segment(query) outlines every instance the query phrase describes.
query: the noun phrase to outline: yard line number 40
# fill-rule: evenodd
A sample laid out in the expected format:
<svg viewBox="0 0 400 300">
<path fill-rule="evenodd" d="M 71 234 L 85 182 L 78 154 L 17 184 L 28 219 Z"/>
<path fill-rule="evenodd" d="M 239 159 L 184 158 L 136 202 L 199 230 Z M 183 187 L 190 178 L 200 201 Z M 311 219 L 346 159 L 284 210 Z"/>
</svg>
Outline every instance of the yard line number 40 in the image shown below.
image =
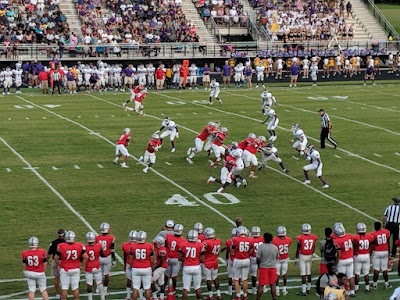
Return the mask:
<svg viewBox="0 0 400 300">
<path fill-rule="evenodd" d="M 205 199 L 214 204 L 225 205 L 230 205 L 240 203 L 240 200 L 235 196 L 231 194 L 227 193 L 217 193 L 213 192 L 215 193 L 208 193 L 203 195 Z M 199 204 L 194 201 L 190 201 L 185 197 L 180 194 L 174 194 L 164 203 L 167 205 L 190 206 L 199 206 Z"/>
</svg>

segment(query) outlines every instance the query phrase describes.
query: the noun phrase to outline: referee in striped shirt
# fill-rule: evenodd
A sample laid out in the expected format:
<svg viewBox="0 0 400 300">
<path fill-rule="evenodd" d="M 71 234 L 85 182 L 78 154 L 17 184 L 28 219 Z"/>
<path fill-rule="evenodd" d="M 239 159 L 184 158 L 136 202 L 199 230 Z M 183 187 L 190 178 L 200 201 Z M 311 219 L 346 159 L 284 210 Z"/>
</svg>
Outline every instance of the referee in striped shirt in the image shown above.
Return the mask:
<svg viewBox="0 0 400 300">
<path fill-rule="evenodd" d="M 397 246 L 396 248 L 395 243 L 399 238 L 400 215 L 400 208 L 399 204 L 400 202 L 400 198 L 398 197 L 394 197 L 393 199 L 392 197 L 393 203 L 393 204 L 388 206 L 385 210 L 383 219 L 383 223 L 384 227 L 390 231 L 392 240 L 392 247 L 390 252 L 392 257 L 396 257 L 397 251 Z"/>
<path fill-rule="evenodd" d="M 333 146 L 335 150 L 338 145 L 338 143 L 331 137 L 332 123 L 327 113 L 326 114 L 322 108 L 319 111 L 321 118 L 321 130 L 320 139 L 321 149 L 325 149 L 325 139 L 328 139 L 329 143 L 330 142 Z"/>
</svg>

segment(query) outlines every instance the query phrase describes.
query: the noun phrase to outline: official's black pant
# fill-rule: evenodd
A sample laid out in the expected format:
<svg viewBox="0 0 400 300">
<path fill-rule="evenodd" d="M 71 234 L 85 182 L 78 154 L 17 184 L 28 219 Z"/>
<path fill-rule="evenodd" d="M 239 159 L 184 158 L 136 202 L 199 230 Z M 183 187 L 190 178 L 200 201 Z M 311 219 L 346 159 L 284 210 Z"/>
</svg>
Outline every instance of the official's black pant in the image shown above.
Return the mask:
<svg viewBox="0 0 400 300">
<path fill-rule="evenodd" d="M 389 230 L 391 234 L 390 238 L 392 239 L 391 244 L 390 243 L 390 239 L 389 242 L 388 240 L 390 253 L 392 257 L 396 257 L 397 251 L 397 246 L 396 248 L 395 243 L 399 238 L 399 228 L 400 224 L 398 223 L 396 223 L 388 222 L 385 227 Z"/>
<path fill-rule="evenodd" d="M 54 94 L 56 90 L 57 87 L 57 89 L 59 94 L 61 94 L 60 85 L 61 87 L 61 81 L 57 80 L 54 80 L 53 83 L 53 87 L 52 94 Z"/>
<path fill-rule="evenodd" d="M 330 135 L 329 129 L 327 128 L 322 128 L 320 136 L 320 140 L 321 148 L 325 148 L 325 139 L 326 139 L 336 148 L 338 144 Z"/>
</svg>

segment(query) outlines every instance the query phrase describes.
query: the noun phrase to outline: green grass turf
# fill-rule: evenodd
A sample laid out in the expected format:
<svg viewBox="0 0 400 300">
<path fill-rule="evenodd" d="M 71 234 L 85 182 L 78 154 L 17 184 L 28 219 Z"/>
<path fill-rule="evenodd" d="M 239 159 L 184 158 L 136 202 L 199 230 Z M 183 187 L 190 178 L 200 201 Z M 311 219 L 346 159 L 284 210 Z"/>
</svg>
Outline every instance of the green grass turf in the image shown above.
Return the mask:
<svg viewBox="0 0 400 300">
<path fill-rule="evenodd" d="M 381 4 L 377 4 L 378 7 L 384 15 L 392 25 L 397 32 L 398 33 L 400 33 L 400 17 L 399 19 L 400 11 L 400 5 Z"/>
<path fill-rule="evenodd" d="M 258 172 L 258 179 L 248 179 L 249 185 L 246 189 L 229 187 L 226 192 L 236 197 L 241 202 L 232 204 L 221 196 L 215 196 L 224 205 L 211 202 L 203 195 L 217 191 L 218 186 L 205 184 L 208 176 L 219 176 L 219 169 L 210 169 L 204 152 L 196 156 L 194 165 L 188 165 L 185 159 L 187 148 L 193 145 L 196 134 L 211 120 L 218 120 L 229 129 L 228 142 L 241 140 L 251 132 L 269 137 L 261 113 L 260 89 L 226 89 L 221 92 L 222 106 L 216 103 L 211 107 L 207 104 L 208 93 L 202 90 L 170 91 L 160 93 L 152 92 L 145 101 L 145 112 L 151 116 L 140 117 L 133 113 L 126 113 L 118 106 L 127 98 L 126 94 L 105 93 L 54 96 L 43 96 L 31 90 L 19 97 L 8 95 L 0 99 L 0 136 L 40 173 L 96 230 L 104 220 L 112 225 L 112 232 L 116 235 L 118 252 L 130 229 L 145 230 L 151 238 L 157 233 L 165 220 L 171 218 L 189 228 L 197 221 L 215 228 L 219 237 L 225 240 L 229 237 L 231 223 L 211 209 L 212 208 L 232 220 L 241 215 L 247 227 L 258 225 L 265 231 L 275 232 L 278 225 L 285 225 L 293 238 L 299 233 L 301 224 L 308 221 L 313 227 L 313 232 L 322 238 L 324 228 L 338 221 L 343 222 L 349 232 L 353 233 L 357 222 L 365 222 L 371 231 L 374 218 L 380 219 L 391 198 L 399 192 L 400 153 L 399 146 L 400 125 L 398 121 L 400 89 L 397 84 L 380 84 L 376 86 L 348 85 L 326 85 L 313 88 L 305 84 L 294 89 L 272 85 L 271 90 L 280 104 L 274 108 L 280 118 L 276 145 L 282 159 L 291 172 L 288 177 L 280 172 L 279 166 L 271 162 L 268 168 Z M 59 227 L 74 230 L 82 242 L 88 229 L 43 182 L 39 180 L 13 152 L 0 142 L 1 172 L 0 188 L 2 213 L 0 224 L 3 234 L 3 241 L 0 245 L 2 264 L 1 279 L 23 278 L 19 253 L 26 248 L 28 238 L 34 234 L 40 238 L 42 246 L 46 249 Z M 321 152 L 325 175 L 331 187 L 322 191 L 320 181 L 311 173 L 311 189 L 297 181 L 303 181 L 302 168 L 308 162 L 291 158 L 297 154 L 291 148 L 292 135 L 290 129 L 293 123 L 300 123 L 312 144 L 320 145 L 310 138 L 319 138 L 319 117 L 317 110 L 322 107 L 329 113 L 334 126 L 332 136 L 338 140 L 340 149 L 334 150 L 329 147 Z M 168 138 L 157 156 L 155 170 L 177 184 L 173 184 L 153 172 L 142 173 L 143 166 L 130 159 L 130 169 L 123 169 L 112 164 L 115 142 L 126 126 L 132 128 L 133 140 L 129 150 L 136 158 L 143 154 L 149 137 L 159 128 L 164 115 L 169 115 L 180 126 L 180 137 L 177 141 L 177 152 L 170 153 Z M 26 290 L 26 282 L 0 283 L 0 296 Z M 193 206 L 165 205 L 166 200 L 179 193 L 191 202 Z M 391 291 L 385 291 L 381 289 L 370 295 L 357 295 L 358 299 L 387 299 Z M 112 291 L 124 290 L 124 276 L 118 275 L 111 279 Z M 298 278 L 298 269 L 291 263 L 289 273 L 291 278 Z M 58 114 L 54 115 L 37 107 L 29 108 L 24 105 L 38 105 Z M 345 207 L 344 203 L 364 212 L 367 216 Z M 295 299 L 293 288 L 285 299 Z M 57 108 L 46 108 L 46 104 L 59 104 Z M 319 263 L 315 261 L 313 271 L 317 273 Z M 98 133 L 103 139 L 78 125 Z M 121 271 L 122 267 L 119 263 L 114 271 Z M 21 295 L 8 298 L 13 299 L 25 297 Z M 294 258 L 294 245 L 290 257 Z"/>
</svg>

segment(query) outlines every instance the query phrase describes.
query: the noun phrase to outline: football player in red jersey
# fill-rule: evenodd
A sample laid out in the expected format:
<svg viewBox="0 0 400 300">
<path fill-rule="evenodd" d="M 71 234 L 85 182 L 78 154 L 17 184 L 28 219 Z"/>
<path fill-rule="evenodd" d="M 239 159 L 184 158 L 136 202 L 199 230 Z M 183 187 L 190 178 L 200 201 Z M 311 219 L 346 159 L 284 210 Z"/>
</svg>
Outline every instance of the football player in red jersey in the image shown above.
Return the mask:
<svg viewBox="0 0 400 300">
<path fill-rule="evenodd" d="M 165 274 L 168 264 L 167 250 L 165 246 L 165 239 L 161 236 L 157 236 L 153 241 L 154 248 L 156 261 L 155 261 L 153 273 L 151 282 L 152 284 L 152 289 L 153 299 L 164 299 L 165 293 Z M 157 292 L 156 283 L 160 288 L 160 298 L 157 297 Z"/>
<path fill-rule="evenodd" d="M 109 223 L 103 223 L 100 225 L 100 229 L 101 235 L 96 236 L 96 243 L 101 243 L 104 254 L 104 257 L 100 257 L 100 264 L 103 277 L 104 275 L 104 279 L 103 283 L 106 296 L 108 292 L 109 280 L 109 275 L 112 267 L 116 266 L 115 247 L 115 237 L 109 233 L 111 229 Z"/>
<path fill-rule="evenodd" d="M 373 284 L 372 288 L 375 289 L 377 288 L 377 283 L 379 276 L 379 272 L 382 272 L 385 283 L 385 289 L 392 288 L 392 286 L 388 280 L 388 272 L 387 270 L 389 254 L 389 242 L 390 232 L 386 229 L 382 229 L 382 222 L 375 222 L 374 227 L 375 231 L 370 234 L 374 237 L 373 243 L 372 260 L 373 270 L 374 268 Z"/>
<path fill-rule="evenodd" d="M 208 184 L 214 182 L 218 183 L 222 185 L 217 191 L 217 193 L 222 193 L 225 189 L 232 181 L 232 177 L 233 177 L 231 173 L 232 170 L 236 164 L 236 158 L 230 155 L 225 158 L 225 166 L 221 169 L 220 178 L 221 179 L 217 179 L 212 176 L 211 175 L 207 181 Z"/>
<path fill-rule="evenodd" d="M 358 223 L 356 227 L 357 234 L 353 236 L 354 248 L 354 257 L 355 279 L 355 291 L 358 292 L 359 288 L 360 275 L 364 276 L 365 284 L 365 290 L 368 294 L 370 292 L 369 277 L 370 265 L 371 261 L 370 260 L 371 244 L 373 240 L 372 235 L 366 233 L 367 228 L 364 223 Z"/>
<path fill-rule="evenodd" d="M 237 236 L 237 228 L 233 228 L 231 232 L 231 239 L 226 240 L 225 242 L 225 246 L 221 248 L 221 252 L 223 252 L 227 250 L 226 257 L 227 264 L 228 280 L 228 291 L 225 293 L 230 296 L 232 295 L 233 285 L 233 277 L 234 277 L 233 273 L 233 269 L 234 253 L 231 253 L 230 248 L 231 250 L 232 243 L 232 239 Z"/>
<path fill-rule="evenodd" d="M 254 226 L 251 230 L 251 237 L 253 238 L 254 248 L 253 252 L 250 258 L 250 271 L 252 278 L 252 294 L 256 295 L 257 293 L 257 275 L 258 271 L 257 258 L 257 252 L 259 245 L 263 244 L 264 240 L 264 239 L 261 235 L 261 231 L 260 227 L 256 226 Z"/>
<path fill-rule="evenodd" d="M 292 243 L 292 239 L 287 236 L 287 232 L 286 227 L 280 225 L 277 229 L 277 236 L 273 238 L 272 243 L 278 247 L 278 255 L 277 270 L 276 293 L 278 297 L 280 294 L 279 281 L 279 277 L 282 276 L 283 278 L 283 288 L 282 293 L 284 296 L 288 294 L 287 289 L 287 274 L 288 268 L 289 250 Z"/>
<path fill-rule="evenodd" d="M 134 100 L 135 100 L 136 95 L 140 93 L 145 87 L 145 84 L 141 83 L 138 85 L 133 89 L 131 89 L 131 95 L 129 99 L 125 102 L 123 104 L 124 107 L 130 102 Z"/>
<path fill-rule="evenodd" d="M 198 243 L 198 233 L 194 230 L 190 230 L 188 234 L 187 241 L 183 242 L 179 245 L 179 259 L 183 265 L 182 277 L 183 285 L 183 291 L 182 300 L 188 300 L 188 294 L 190 290 L 192 281 L 193 281 L 193 286 L 196 293 L 196 298 L 201 300 L 201 281 L 202 277 L 200 263 L 204 262 L 204 246 L 202 243 Z"/>
<path fill-rule="evenodd" d="M 209 297 L 205 297 L 205 300 L 212 300 L 213 298 L 212 286 L 212 282 L 214 282 L 217 294 L 217 298 L 218 300 L 222 299 L 218 277 L 218 256 L 221 249 L 222 241 L 216 237 L 215 230 L 212 228 L 206 228 L 205 233 L 205 239 L 203 243 L 205 247 L 204 272 L 204 276 L 207 282 L 208 296 Z"/>
<path fill-rule="evenodd" d="M 243 152 L 243 159 L 245 166 L 245 167 L 249 167 L 251 164 L 251 169 L 249 177 L 252 178 L 258 178 L 254 174 L 258 165 L 258 161 L 256 156 L 257 152 L 258 152 L 262 151 L 262 147 L 265 147 L 266 143 L 265 144 L 266 139 L 264 136 L 260 136 L 247 146 Z"/>
<path fill-rule="evenodd" d="M 346 275 L 349 280 L 349 290 L 350 288 L 349 295 L 355 295 L 354 282 L 354 258 L 353 260 L 354 253 L 353 242 L 353 238 L 350 234 L 346 234 L 344 226 L 340 224 L 334 227 L 334 233 L 336 236 L 334 243 L 336 247 L 336 253 L 337 255 L 335 265 L 337 265 L 338 273 L 342 273 Z"/>
<path fill-rule="evenodd" d="M 297 295 L 304 296 L 310 293 L 312 276 L 311 277 L 312 257 L 313 253 L 314 255 L 316 241 L 318 240 L 317 236 L 311 234 L 311 224 L 303 224 L 301 230 L 302 230 L 302 234 L 296 237 L 297 242 L 296 257 L 296 264 L 299 264 L 300 269 L 300 273 L 302 281 L 301 290 Z"/>
<path fill-rule="evenodd" d="M 242 149 L 244 151 L 249 145 L 253 143 L 256 138 L 256 135 L 253 133 L 249 133 L 248 137 L 240 142 L 238 144 L 238 148 Z"/>
<path fill-rule="evenodd" d="M 236 300 L 241 300 L 240 289 L 240 284 L 239 280 L 241 279 L 242 283 L 243 295 L 243 300 L 248 300 L 248 276 L 250 268 L 250 257 L 253 252 L 253 239 L 247 236 L 248 230 L 243 226 L 237 227 L 238 236 L 232 239 L 231 251 L 235 256 L 233 264 L 234 279 L 234 283 L 236 296 Z"/>
<path fill-rule="evenodd" d="M 204 143 L 209 136 L 215 133 L 216 133 L 217 129 L 214 122 L 209 122 L 208 125 L 203 128 L 200 134 L 196 137 L 195 142 L 195 147 L 191 147 L 187 150 L 187 154 L 188 156 L 186 159 L 188 163 L 193 164 L 192 158 L 193 159 L 194 158 L 196 154 L 201 152 L 203 148 L 204 144 Z"/>
<path fill-rule="evenodd" d="M 148 142 L 144 156 L 142 156 L 138 159 L 141 161 L 146 165 L 147 165 L 143 170 L 144 173 L 147 173 L 149 168 L 156 163 L 156 156 L 155 152 L 157 152 L 161 146 L 161 142 L 160 138 L 158 134 L 154 133 L 151 138 Z"/>
<path fill-rule="evenodd" d="M 123 252 L 124 264 L 124 271 L 127 279 L 126 280 L 126 294 L 127 292 L 126 300 L 130 300 L 131 298 L 132 288 L 132 272 L 130 256 L 130 248 L 132 244 L 137 242 L 137 238 L 138 234 L 137 231 L 133 230 L 129 232 L 128 237 L 128 242 L 124 242 L 121 247 Z"/>
<path fill-rule="evenodd" d="M 132 244 L 130 248 L 131 263 L 132 269 L 132 283 L 133 289 L 132 296 L 132 300 L 137 300 L 139 295 L 139 291 L 142 285 L 145 292 L 145 296 L 146 300 L 151 300 L 151 286 L 152 268 L 155 262 L 154 249 L 152 244 L 146 243 L 147 235 L 144 231 L 138 232 L 137 243 Z"/>
<path fill-rule="evenodd" d="M 177 278 L 181 265 L 179 259 L 179 245 L 184 242 L 186 242 L 186 238 L 182 237 L 184 228 L 182 224 L 175 224 L 174 229 L 174 235 L 166 235 L 166 244 L 168 261 L 168 265 L 167 269 L 165 273 L 168 279 L 172 279 L 174 291 L 176 291 Z"/>
<path fill-rule="evenodd" d="M 144 115 L 144 111 L 143 101 L 146 96 L 147 98 L 148 92 L 147 88 L 144 88 L 144 89 L 137 94 L 136 93 L 134 100 L 135 98 L 134 108 L 131 108 L 127 106 L 125 108 L 125 112 L 129 111 L 133 111 L 140 114 L 140 116 L 142 116 Z"/>
<path fill-rule="evenodd" d="M 116 144 L 116 150 L 115 155 L 116 157 L 113 162 L 116 164 L 118 163 L 120 157 L 124 155 L 124 160 L 122 164 L 120 165 L 124 168 L 129 168 L 129 166 L 127 166 L 128 159 L 129 157 L 129 153 L 127 149 L 127 146 L 128 148 L 131 137 L 131 129 L 129 128 L 125 128 L 124 130 L 124 134 L 120 136 L 120 137 Z"/>
<path fill-rule="evenodd" d="M 206 237 L 204 231 L 204 227 L 202 223 L 198 222 L 194 224 L 193 229 L 193 230 L 197 231 L 198 235 L 198 240 L 199 242 L 203 242 L 204 241 Z"/>
<path fill-rule="evenodd" d="M 35 296 L 36 286 L 38 286 L 40 292 L 41 292 L 43 300 L 48 300 L 47 286 L 46 281 L 45 270 L 47 266 L 47 255 L 45 250 L 39 248 L 39 239 L 36 237 L 31 237 L 28 242 L 29 249 L 22 252 L 22 261 L 23 263 L 25 276 L 27 280 L 28 286 L 28 296 L 29 300 L 34 300 Z"/>
<path fill-rule="evenodd" d="M 54 258 L 57 264 L 60 268 L 61 294 L 61 300 L 67 300 L 69 287 L 71 288 L 73 294 L 74 300 L 79 300 L 79 286 L 80 274 L 81 266 L 84 270 L 88 257 L 85 246 L 81 243 L 75 242 L 76 234 L 72 231 L 67 231 L 65 234 L 65 242 L 58 245 L 57 253 Z"/>
<path fill-rule="evenodd" d="M 88 232 L 86 235 L 87 245 L 85 246 L 88 257 L 85 270 L 86 274 L 85 273 L 87 288 L 87 294 L 88 300 L 93 300 L 93 293 L 92 295 L 93 287 L 93 278 L 95 279 L 97 287 L 100 293 L 101 300 L 105 300 L 105 297 L 102 280 L 102 275 L 100 265 L 100 258 L 103 254 L 102 245 L 98 243 L 95 243 L 96 239 L 96 235 L 92 232 Z"/>
<path fill-rule="evenodd" d="M 225 148 L 223 144 L 225 139 L 228 134 L 228 130 L 226 127 L 222 127 L 220 132 L 216 133 L 215 137 L 213 140 L 212 147 L 215 157 L 209 166 L 213 168 L 216 164 L 220 164 L 221 159 L 222 157 L 221 156 L 225 155 Z"/>
</svg>

